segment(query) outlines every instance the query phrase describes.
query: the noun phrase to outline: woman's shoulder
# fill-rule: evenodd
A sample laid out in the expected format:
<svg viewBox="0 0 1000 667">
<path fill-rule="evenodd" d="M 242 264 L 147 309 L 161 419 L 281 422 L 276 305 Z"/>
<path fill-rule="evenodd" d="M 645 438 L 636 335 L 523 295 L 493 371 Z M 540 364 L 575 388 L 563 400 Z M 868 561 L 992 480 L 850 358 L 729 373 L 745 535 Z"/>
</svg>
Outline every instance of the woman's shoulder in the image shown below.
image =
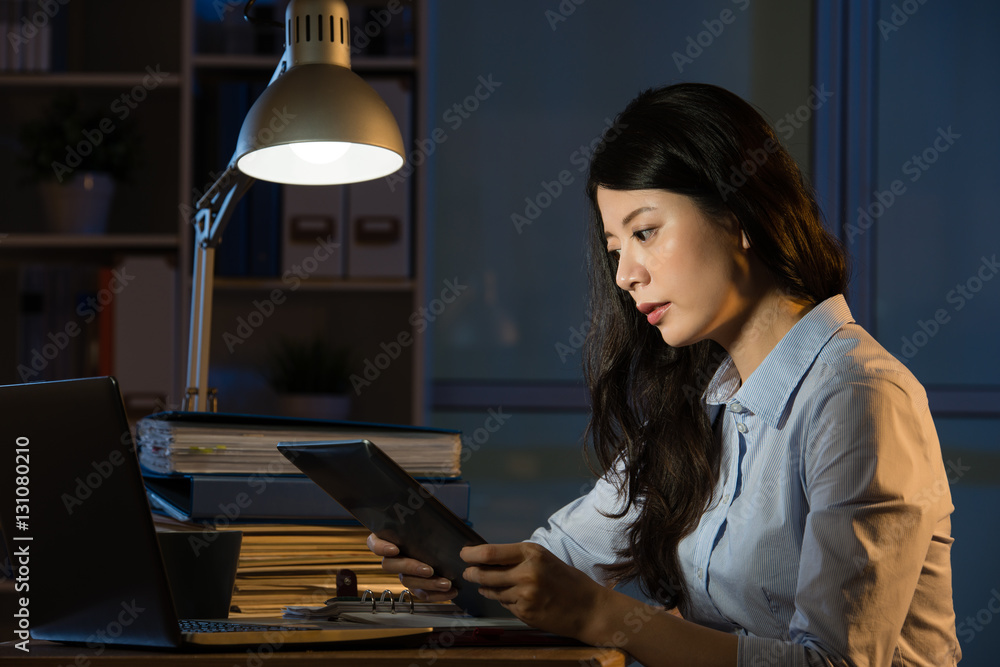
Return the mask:
<svg viewBox="0 0 1000 667">
<path fill-rule="evenodd" d="M 844 325 L 837 330 L 819 352 L 813 367 L 803 380 L 803 388 L 820 395 L 846 393 L 850 395 L 887 393 L 904 394 L 919 407 L 925 408 L 927 404 L 926 391 L 907 366 L 888 351 L 861 326 L 852 322 Z"/>
</svg>

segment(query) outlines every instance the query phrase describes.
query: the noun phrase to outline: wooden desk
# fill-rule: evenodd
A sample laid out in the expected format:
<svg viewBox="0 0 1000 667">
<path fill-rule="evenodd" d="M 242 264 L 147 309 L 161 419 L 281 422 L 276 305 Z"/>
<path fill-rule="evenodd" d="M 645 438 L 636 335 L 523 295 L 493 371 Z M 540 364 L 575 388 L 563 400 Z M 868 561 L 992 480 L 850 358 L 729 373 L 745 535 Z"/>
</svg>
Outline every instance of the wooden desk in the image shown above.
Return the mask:
<svg viewBox="0 0 1000 667">
<path fill-rule="evenodd" d="M 98 656 L 94 650 L 32 640 L 29 654 L 15 649 L 11 642 L 0 643 L 0 663 L 19 658 L 23 664 L 32 666 L 115 667 L 175 667 L 179 665 L 193 664 L 202 667 L 301 667 L 305 666 L 400 667 L 502 667 L 519 665 L 526 662 L 547 667 L 625 667 L 627 654 L 615 649 L 584 647 L 457 647 L 432 651 L 427 649 L 281 651 L 259 655 L 250 650 L 221 653 L 175 653 L 120 649 L 108 649 Z"/>
</svg>

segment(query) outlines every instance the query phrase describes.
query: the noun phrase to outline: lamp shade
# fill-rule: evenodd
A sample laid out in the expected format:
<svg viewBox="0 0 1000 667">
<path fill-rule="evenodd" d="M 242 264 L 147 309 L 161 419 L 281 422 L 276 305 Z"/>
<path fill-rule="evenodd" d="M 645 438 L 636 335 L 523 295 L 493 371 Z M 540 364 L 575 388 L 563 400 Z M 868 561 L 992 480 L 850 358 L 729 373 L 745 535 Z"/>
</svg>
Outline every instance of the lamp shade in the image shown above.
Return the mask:
<svg viewBox="0 0 1000 667">
<path fill-rule="evenodd" d="M 404 146 L 397 122 L 383 100 L 363 79 L 346 67 L 323 63 L 310 63 L 293 67 L 273 81 L 251 107 L 242 125 L 234 157 L 240 170 L 253 178 L 287 184 L 320 185 L 350 183 L 380 178 L 399 169 L 404 164 Z"/>
</svg>

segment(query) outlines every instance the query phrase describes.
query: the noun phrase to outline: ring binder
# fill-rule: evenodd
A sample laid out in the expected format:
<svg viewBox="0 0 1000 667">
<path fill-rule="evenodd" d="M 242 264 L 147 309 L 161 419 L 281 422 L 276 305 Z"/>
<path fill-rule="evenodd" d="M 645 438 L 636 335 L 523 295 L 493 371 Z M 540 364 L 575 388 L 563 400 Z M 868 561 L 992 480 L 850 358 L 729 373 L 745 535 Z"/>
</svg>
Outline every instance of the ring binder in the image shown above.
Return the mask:
<svg viewBox="0 0 1000 667">
<path fill-rule="evenodd" d="M 388 594 L 388 602 L 390 603 L 391 613 L 395 613 L 395 603 L 392 598 L 392 591 L 389 589 L 384 589 L 379 599 L 379 603 L 385 602 Z"/>
<path fill-rule="evenodd" d="M 392 591 L 386 588 L 378 598 L 373 590 L 367 588 L 361 596 L 348 599 L 330 598 L 323 607 L 289 606 L 284 609 L 284 617 L 305 620 L 333 620 L 386 625 L 400 627 L 432 627 L 437 629 L 466 630 L 473 628 L 477 633 L 487 627 L 494 630 L 524 630 L 530 627 L 515 617 L 505 618 L 473 617 L 464 613 L 462 609 L 452 602 L 428 602 L 416 601 L 412 592 L 404 589 L 395 600 Z"/>
<path fill-rule="evenodd" d="M 370 596 L 371 602 L 371 613 L 375 614 L 380 612 L 378 605 L 388 602 L 390 609 L 389 613 L 396 614 L 397 612 L 396 606 L 397 602 L 402 606 L 405 598 L 409 604 L 409 609 L 408 613 L 413 614 L 415 611 L 414 597 L 408 589 L 404 589 L 396 600 L 392 599 L 393 592 L 389 589 L 384 589 L 376 602 L 374 590 L 366 589 L 363 593 L 360 600 L 363 604 Z M 382 611 L 384 614 L 384 607 Z"/>
</svg>

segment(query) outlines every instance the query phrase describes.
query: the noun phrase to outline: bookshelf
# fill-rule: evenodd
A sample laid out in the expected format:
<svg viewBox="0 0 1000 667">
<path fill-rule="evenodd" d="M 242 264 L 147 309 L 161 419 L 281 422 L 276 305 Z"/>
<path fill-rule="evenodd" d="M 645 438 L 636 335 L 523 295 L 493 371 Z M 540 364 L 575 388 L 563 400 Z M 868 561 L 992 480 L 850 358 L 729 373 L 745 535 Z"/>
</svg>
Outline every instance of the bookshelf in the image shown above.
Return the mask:
<svg viewBox="0 0 1000 667">
<path fill-rule="evenodd" d="M 0 222 L 0 307 L 15 315 L 0 322 L 0 382 L 76 377 L 109 369 L 118 375 L 127 396 L 132 389 L 146 397 L 161 395 L 165 406 L 177 406 L 183 397 L 192 253 L 190 228 L 184 212 L 222 169 L 233 144 L 214 146 L 223 124 L 241 122 L 207 111 L 210 93 L 236 81 L 258 90 L 269 81 L 281 49 L 281 30 L 249 26 L 242 21 L 242 3 L 209 3 L 193 0 L 155 5 L 119 0 L 63 4 L 52 21 L 53 37 L 65 46 L 52 71 L 0 71 L 0 94 L 12 102 L 0 108 L 0 168 L 7 177 L 0 182 L 0 195 L 6 203 Z M 247 399 L 242 389 L 251 375 L 261 391 L 269 348 L 279 339 L 324 334 L 335 347 L 349 347 L 357 373 L 404 331 L 414 340 L 353 399 L 352 419 L 417 424 L 424 422 L 424 334 L 408 322 L 423 301 L 425 232 L 422 210 L 422 175 L 419 170 L 407 180 L 408 269 L 397 276 L 316 275 L 291 283 L 281 256 L 282 187 L 257 181 L 241 206 L 252 207 L 270 187 L 272 216 L 254 220 L 255 229 L 240 228 L 234 215 L 218 254 L 238 252 L 239 237 L 266 230 L 269 271 L 217 273 L 212 326 L 212 383 L 220 387 L 220 410 L 268 411 L 270 397 Z M 72 90 L 86 109 L 101 111 L 117 126 L 128 123 L 141 139 L 141 162 L 129 182 L 117 184 L 105 234 L 65 234 L 46 231 L 44 209 L 33 186 L 19 178 L 17 128 L 46 109 L 53 97 Z M 405 80 L 411 94 L 410 137 L 421 126 L 426 87 L 423 50 L 427 18 L 418 1 L 391 4 L 406 10 L 379 24 L 380 45 L 407 43 L 402 52 L 354 53 L 351 67 L 364 78 Z M 99 277 L 130 262 L 136 267 L 147 267 L 160 283 L 143 298 L 163 302 L 153 313 L 132 307 L 123 290 L 120 308 L 110 308 L 92 325 L 79 323 L 84 334 L 36 375 L 24 378 L 24 362 L 61 324 L 78 318 L 73 305 L 104 288 Z M 235 349 L 223 342 L 223 334 L 276 291 L 284 291 L 280 308 Z M 155 318 L 158 329 L 168 334 L 156 340 L 130 335 L 129 317 Z M 350 2 L 352 20 L 361 28 L 380 4 Z M 113 105 L 124 95 L 134 95 L 127 106 Z M 153 278 L 139 277 L 135 284 L 153 285 Z M 109 344 L 101 330 L 118 332 Z M 114 345 L 114 358 L 98 357 Z M 283 16 L 285 1 L 273 5 Z M 155 26 L 156 30 L 134 30 L 136 26 Z M 226 9 L 213 17 L 210 7 Z"/>
</svg>

